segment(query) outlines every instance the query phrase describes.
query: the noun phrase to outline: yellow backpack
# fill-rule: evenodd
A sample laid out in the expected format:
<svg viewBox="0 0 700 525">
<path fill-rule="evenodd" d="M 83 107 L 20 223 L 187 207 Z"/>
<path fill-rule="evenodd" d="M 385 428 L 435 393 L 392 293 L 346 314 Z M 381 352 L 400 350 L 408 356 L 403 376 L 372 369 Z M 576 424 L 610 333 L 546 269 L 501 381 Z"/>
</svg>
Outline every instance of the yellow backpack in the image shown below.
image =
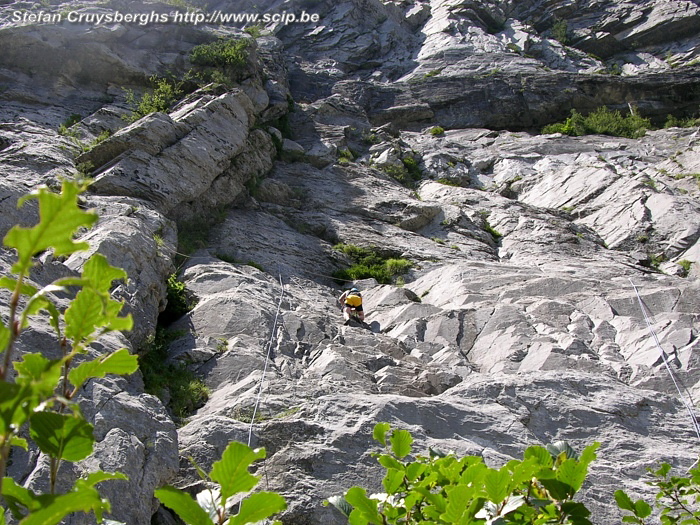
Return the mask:
<svg viewBox="0 0 700 525">
<path fill-rule="evenodd" d="M 360 306 L 362 303 L 362 299 L 359 293 L 352 293 L 348 295 L 347 295 L 345 299 L 345 303 L 350 306 L 355 307 Z"/>
</svg>

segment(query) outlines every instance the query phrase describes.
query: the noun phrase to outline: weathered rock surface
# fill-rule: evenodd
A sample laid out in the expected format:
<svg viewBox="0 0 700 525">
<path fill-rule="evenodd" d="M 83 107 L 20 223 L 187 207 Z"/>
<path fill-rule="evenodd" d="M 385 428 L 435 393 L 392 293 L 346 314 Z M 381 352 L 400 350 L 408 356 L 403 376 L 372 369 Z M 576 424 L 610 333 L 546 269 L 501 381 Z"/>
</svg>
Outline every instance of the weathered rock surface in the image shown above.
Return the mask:
<svg viewBox="0 0 700 525">
<path fill-rule="evenodd" d="M 586 112 L 603 104 L 663 121 L 669 113 L 687 118 L 700 104 L 696 2 L 653 0 L 641 2 L 384 2 L 373 0 L 274 2 L 210 2 L 209 11 L 265 13 L 304 11 L 320 14 L 319 24 L 271 24 L 257 41 L 251 76 L 232 89 L 211 87 L 192 93 L 170 111 L 152 114 L 126 127 L 123 85 L 142 90 L 149 75 L 187 68 L 186 53 L 196 44 L 241 32 L 231 27 L 185 24 L 125 25 L 17 24 L 10 17 L 26 4 L 6 1 L 0 27 L 0 87 L 0 231 L 33 218 L 33 207 L 15 209 L 16 198 L 41 183 L 53 186 L 87 162 L 95 181 L 83 204 L 99 211 L 101 222 L 82 237 L 130 276 L 114 290 L 136 319 L 134 332 L 109 340 L 94 351 L 110 351 L 122 345 L 138 350 L 154 331 L 184 229 L 200 220 L 199 248 L 177 269 L 197 305 L 169 328 L 177 334 L 167 358 L 190 367 L 212 391 L 208 402 L 176 429 L 160 401 L 144 392 L 140 376 L 91 382 L 82 397 L 83 411 L 96 428 L 96 454 L 61 473 L 66 483 L 91 468 L 125 471 L 132 481 L 104 485 L 118 519 L 130 525 L 147 525 L 156 511 L 152 490 L 170 481 L 194 491 L 201 483 L 187 457 L 208 469 L 232 439 L 267 447 L 263 484 L 289 498 L 284 524 L 342 524 L 344 520 L 321 501 L 358 483 L 378 491 L 381 475 L 371 452 L 371 429 L 378 420 L 411 430 L 421 452 L 428 446 L 483 456 L 494 466 L 519 455 L 528 444 L 567 440 L 578 449 L 596 440 L 603 443 L 581 496 L 598 524 L 620 523 L 611 493 L 622 485 L 638 497 L 648 490 L 642 481 L 646 467 L 663 460 L 682 468 L 692 464 L 695 433 L 663 361 L 692 395 L 699 392 L 700 247 L 699 128 L 653 130 L 640 139 L 539 135 L 532 131 L 575 110 Z M 333 273 L 350 261 L 332 246 L 339 242 L 369 247 L 413 263 L 401 284 L 361 281 L 369 329 L 342 325 Z M 13 452 L 12 476 L 37 489 L 45 482 L 45 459 L 36 453 Z M 79 270 L 89 253 L 58 261 L 43 258 L 34 278 L 38 283 Z M 20 340 L 21 351 L 50 346 L 50 337 L 40 326 Z M 633 285 L 649 308 L 662 352 L 652 343 Z M 55 131 L 73 112 L 85 116 L 69 135 Z M 80 7 L 86 12 L 136 8 L 132 2 Z M 169 525 L 175 519 L 161 507 L 152 522 Z M 144 3 L 140 11 L 169 13 L 171 6 Z M 102 130 L 111 130 L 110 138 L 85 151 Z M 0 266 L 7 269 L 12 254 L 1 253 Z"/>
</svg>

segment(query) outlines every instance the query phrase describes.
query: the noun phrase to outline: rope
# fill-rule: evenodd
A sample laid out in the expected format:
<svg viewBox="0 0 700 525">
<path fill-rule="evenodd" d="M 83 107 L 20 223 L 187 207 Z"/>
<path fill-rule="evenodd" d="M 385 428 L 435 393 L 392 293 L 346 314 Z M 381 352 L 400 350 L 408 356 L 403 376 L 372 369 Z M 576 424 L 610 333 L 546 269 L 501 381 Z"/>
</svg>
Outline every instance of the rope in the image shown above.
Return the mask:
<svg viewBox="0 0 700 525">
<path fill-rule="evenodd" d="M 260 380 L 260 384 L 254 407 L 249 429 L 248 442 L 248 446 L 251 446 L 253 428 L 259 405 L 264 385 L 265 377 L 270 360 L 272 349 L 272 345 L 277 327 L 278 319 L 280 314 L 282 302 L 285 292 L 281 274 L 279 272 L 279 280 L 281 288 L 281 292 L 271 332 L 264 366 L 263 372 Z"/>
<path fill-rule="evenodd" d="M 650 311 L 642 299 L 637 288 L 634 284 L 631 279 L 629 279 L 634 289 L 641 309 L 648 329 L 651 334 L 655 344 L 659 351 L 666 369 L 670 376 L 682 402 L 689 414 L 698 439 L 700 439 L 700 425 L 694 412 L 693 408 L 684 395 L 666 357 L 666 354 L 661 346 L 656 333 L 653 328 L 651 318 L 652 316 Z"/>
</svg>

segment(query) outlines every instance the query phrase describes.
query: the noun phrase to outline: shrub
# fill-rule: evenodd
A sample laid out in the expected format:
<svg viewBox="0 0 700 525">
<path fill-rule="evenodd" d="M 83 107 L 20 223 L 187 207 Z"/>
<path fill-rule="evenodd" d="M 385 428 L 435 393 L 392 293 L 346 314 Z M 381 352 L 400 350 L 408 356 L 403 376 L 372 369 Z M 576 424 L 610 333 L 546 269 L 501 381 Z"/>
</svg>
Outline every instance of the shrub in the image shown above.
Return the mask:
<svg viewBox="0 0 700 525">
<path fill-rule="evenodd" d="M 578 456 L 566 443 L 560 442 L 547 447 L 531 446 L 524 453 L 523 460 L 511 460 L 499 469 L 488 467 L 480 456 L 459 457 L 430 449 L 429 454 L 410 460 L 413 438 L 407 430 L 391 430 L 389 423 L 379 423 L 374 427 L 373 436 L 384 448 L 385 452 L 377 455 L 378 462 L 386 469 L 383 481 L 384 493 L 368 496 L 365 489 L 356 486 L 349 489 L 344 496 L 331 497 L 327 501 L 343 513 L 352 524 L 392 525 L 397 524 L 416 525 L 429 523 L 437 525 L 460 524 L 508 524 L 565 523 L 576 525 L 592 525 L 588 518 L 590 512 L 582 503 L 574 502 L 573 498 L 583 485 L 591 462 L 596 458 L 597 443 L 589 446 Z"/>
<path fill-rule="evenodd" d="M 573 109 L 571 115 L 565 122 L 547 125 L 542 129 L 542 133 L 560 133 L 572 136 L 580 136 L 590 134 L 599 134 L 631 138 L 638 138 L 644 135 L 647 130 L 652 129 L 650 120 L 641 117 L 635 110 L 625 117 L 618 111 L 611 111 L 605 107 L 601 107 L 585 117 Z"/>
<path fill-rule="evenodd" d="M 211 43 L 196 45 L 190 53 L 190 61 L 195 65 L 207 67 L 226 67 L 230 66 L 239 67 L 243 67 L 246 63 L 248 56 L 247 48 L 249 44 L 248 39 L 234 39 L 221 38 Z"/>
<path fill-rule="evenodd" d="M 150 77 L 150 81 L 154 87 L 152 91 L 145 93 L 138 99 L 132 90 L 126 90 L 126 100 L 132 111 L 132 114 L 124 118 L 129 122 L 133 122 L 145 116 L 155 112 L 166 112 L 182 96 L 182 83 L 170 79 L 154 76 Z"/>
<path fill-rule="evenodd" d="M 0 351 L 3 355 L 0 374 L 0 499 L 17 521 L 24 523 L 58 524 L 67 515 L 80 512 L 93 513 L 101 520 L 103 513 L 111 511 L 109 502 L 101 498 L 96 488 L 97 483 L 128 478 L 120 473 L 93 472 L 76 481 L 67 494 L 56 493 L 57 474 L 63 461 L 78 462 L 92 454 L 94 442 L 93 427 L 85 420 L 75 399 L 88 380 L 111 374 L 129 375 L 137 370 L 137 360 L 125 347 L 90 360 L 85 358 L 90 346 L 105 333 L 132 329 L 131 316 L 119 317 L 123 303 L 112 298 L 110 292 L 114 280 L 126 278 L 124 270 L 110 266 L 103 255 L 95 253 L 85 262 L 81 276 L 60 279 L 41 289 L 34 287 L 28 279 L 37 255 L 48 250 L 55 256 L 65 256 L 88 248 L 88 244 L 75 240 L 79 229 L 93 226 L 98 215 L 80 209 L 77 198 L 87 185 L 65 180 L 58 195 L 42 186 L 20 201 L 20 205 L 31 199 L 38 201 L 39 223 L 32 227 L 13 227 L 4 238 L 5 247 L 16 250 L 17 259 L 9 274 L 0 279 L 0 286 L 11 292 L 9 311 L 0 324 Z M 38 494 L 5 476 L 11 450 L 16 446 L 28 451 L 30 439 L 49 458 L 47 477 L 48 494 Z M 18 361 L 15 356 L 17 339 L 30 325 L 34 316 L 41 313 L 48 317 L 56 333 L 56 357 L 52 360 L 43 355 L 44 348 L 25 352 Z M 73 298 L 66 309 L 54 302 L 53 292 L 70 293 Z M 5 506 L 0 508 L 0 522 L 5 523 Z"/>
<path fill-rule="evenodd" d="M 69 129 L 82 120 L 82 116 L 78 114 L 72 114 L 59 126 L 58 131 L 59 135 L 66 136 L 76 136 L 76 130 Z"/>
<path fill-rule="evenodd" d="M 653 479 L 646 484 L 656 488 L 656 505 L 660 512 L 660 522 L 664 525 L 678 524 L 693 525 L 700 525 L 700 468 L 695 464 L 688 472 L 688 476 L 671 476 L 671 466 L 667 463 L 662 463 L 657 469 L 647 468 Z M 653 513 L 653 507 L 642 500 L 633 501 L 623 490 L 617 490 L 614 495 L 619 508 L 629 512 L 633 515 L 623 517 L 622 522 L 627 523 L 636 523 L 642 525 L 649 523 L 646 519 Z"/>
<path fill-rule="evenodd" d="M 444 178 L 440 178 L 435 181 L 437 182 L 444 185 L 456 187 L 460 187 L 459 183 L 451 179 Z"/>
<path fill-rule="evenodd" d="M 337 156 L 340 164 L 346 164 L 355 161 L 355 156 L 352 151 L 348 148 L 337 149 Z"/>
<path fill-rule="evenodd" d="M 700 125 L 700 118 L 695 117 L 683 118 L 678 118 L 674 116 L 669 114 L 663 128 L 679 127 L 684 128 L 694 127 Z"/>
<path fill-rule="evenodd" d="M 396 180 L 407 188 L 414 188 L 416 182 L 422 178 L 422 173 L 418 165 L 418 163 L 414 158 L 409 156 L 402 159 L 402 165 L 397 165 L 389 164 L 381 166 L 381 170 L 388 175 Z"/>
<path fill-rule="evenodd" d="M 247 67 L 251 39 L 247 38 L 238 39 L 220 38 L 213 42 L 195 46 L 190 53 L 189 57 L 191 62 L 195 67 L 189 74 L 204 83 L 213 82 L 228 85 L 242 78 Z"/>
<path fill-rule="evenodd" d="M 439 136 L 443 135 L 445 131 L 443 127 L 439 126 L 433 126 L 429 131 L 430 134 L 434 136 Z"/>
<path fill-rule="evenodd" d="M 264 448 L 252 449 L 243 443 L 233 442 L 227 446 L 220 460 L 214 463 L 210 472 L 206 475 L 198 465 L 195 469 L 207 488 L 202 491 L 194 498 L 182 490 L 169 486 L 156 490 L 155 495 L 163 505 L 174 510 L 183 521 L 190 525 L 242 525 L 267 522 L 269 517 L 286 509 L 286 503 L 283 497 L 273 492 L 260 492 L 250 493 L 256 486 L 260 478 L 249 473 L 249 469 L 252 463 L 267 456 Z M 236 506 L 237 514 L 231 512 L 231 503 L 234 499 L 239 502 Z M 271 525 L 281 525 L 278 520 Z M 250 492 L 241 499 L 240 495 Z"/>
<path fill-rule="evenodd" d="M 682 268 L 683 272 L 683 276 L 687 276 L 689 274 L 691 267 L 693 263 L 692 261 L 684 259 L 685 260 L 679 260 L 677 264 Z"/>
<path fill-rule="evenodd" d="M 409 176 L 413 181 L 419 181 L 422 177 L 422 172 L 419 167 L 418 163 L 415 158 L 408 156 L 403 158 L 402 157 L 402 162 Z"/>
<path fill-rule="evenodd" d="M 568 24 L 566 20 L 557 19 L 553 25 L 551 29 L 551 33 L 552 37 L 563 45 L 567 45 L 569 43 L 568 30 Z"/>
<path fill-rule="evenodd" d="M 185 284 L 178 279 L 176 274 L 170 274 L 166 280 L 167 290 L 167 303 L 165 308 L 159 317 L 159 322 L 166 326 L 178 319 L 183 315 L 190 311 L 194 307 L 194 302 L 188 295 Z"/>
<path fill-rule="evenodd" d="M 382 284 L 387 284 L 391 283 L 393 279 L 408 272 L 412 265 L 412 263 L 406 259 L 390 257 L 381 255 L 376 248 L 367 248 L 351 245 L 341 243 L 334 246 L 334 249 L 342 252 L 348 256 L 354 263 L 348 268 L 338 270 L 333 273 L 333 277 L 337 279 L 351 281 L 368 278 L 373 278 Z"/>
</svg>

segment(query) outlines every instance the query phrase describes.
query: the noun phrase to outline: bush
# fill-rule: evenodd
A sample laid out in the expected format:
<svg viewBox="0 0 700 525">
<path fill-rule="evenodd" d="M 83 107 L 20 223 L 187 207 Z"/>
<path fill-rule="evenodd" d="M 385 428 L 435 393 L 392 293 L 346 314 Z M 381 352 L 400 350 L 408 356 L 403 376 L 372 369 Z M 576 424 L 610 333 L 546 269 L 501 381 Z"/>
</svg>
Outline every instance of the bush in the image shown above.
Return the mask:
<svg viewBox="0 0 700 525">
<path fill-rule="evenodd" d="M 406 259 L 383 256 L 378 252 L 376 248 L 366 248 L 353 245 L 341 244 L 334 245 L 334 249 L 343 252 L 352 260 L 354 264 L 348 268 L 335 271 L 333 277 L 342 281 L 351 281 L 368 278 L 373 278 L 382 284 L 390 284 L 395 278 L 408 272 L 412 265 L 412 263 Z"/>
<path fill-rule="evenodd" d="M 671 466 L 667 463 L 663 463 L 655 470 L 651 468 L 646 469 L 652 476 L 652 480 L 646 483 L 656 488 L 656 506 L 660 511 L 660 521 L 662 525 L 682 524 L 689 525 L 700 525 L 700 467 L 696 465 L 690 468 L 687 476 L 671 476 Z M 650 522 L 645 520 L 653 513 L 653 507 L 642 500 L 633 501 L 623 490 L 618 490 L 614 494 L 618 507 L 631 513 L 633 515 L 623 517 L 622 522 L 627 523 L 636 523 L 642 525 Z"/>
<path fill-rule="evenodd" d="M 685 259 L 684 260 L 680 260 L 677 264 L 681 267 L 683 271 L 682 276 L 687 276 L 690 272 L 693 262 L 689 260 Z"/>
<path fill-rule="evenodd" d="M 694 127 L 700 125 L 700 118 L 694 117 L 684 118 L 680 119 L 674 116 L 669 114 L 663 128 L 679 127 L 684 128 Z"/>
<path fill-rule="evenodd" d="M 184 522 L 190 525 L 220 525 L 224 523 L 231 525 L 242 525 L 267 522 L 269 517 L 286 509 L 286 500 L 277 493 L 262 491 L 251 493 L 258 483 L 260 478 L 249 473 L 249 469 L 253 462 L 266 457 L 265 448 L 253 449 L 243 443 L 233 442 L 227 446 L 220 460 L 214 463 L 210 472 L 206 474 L 199 466 L 195 465 L 195 470 L 203 481 L 206 488 L 193 497 L 185 491 L 172 486 L 166 486 L 155 491 L 155 495 L 163 505 L 175 511 Z M 233 500 L 238 502 L 235 506 L 237 513 L 232 515 L 231 504 Z M 280 521 L 275 521 L 272 525 L 279 525 Z"/>
<path fill-rule="evenodd" d="M 402 165 L 398 165 L 388 164 L 381 167 L 382 171 L 406 187 L 411 188 L 415 188 L 415 183 L 422 178 L 422 172 L 419 167 L 418 162 L 412 157 L 409 156 L 402 159 Z"/>
<path fill-rule="evenodd" d="M 17 257 L 10 274 L 0 278 L 0 287 L 12 292 L 8 311 L 0 323 L 0 352 L 3 356 L 0 372 L 0 500 L 0 522 L 5 523 L 6 510 L 10 511 L 18 523 L 57 524 L 66 516 L 81 512 L 92 513 L 99 517 L 110 510 L 109 502 L 100 496 L 95 485 L 106 481 L 128 479 L 121 473 L 93 472 L 76 481 L 66 494 L 57 493 L 56 479 L 62 463 L 81 461 L 92 454 L 94 445 L 93 426 L 85 420 L 76 399 L 89 380 L 112 374 L 127 375 L 137 371 L 137 360 L 125 347 L 90 360 L 85 358 L 92 344 L 108 332 L 130 330 L 133 324 L 130 316 L 120 317 L 123 303 L 112 298 L 110 293 L 113 281 L 127 277 L 123 270 L 111 266 L 103 255 L 95 253 L 85 262 L 80 276 L 60 279 L 41 289 L 34 287 L 28 279 L 37 255 L 50 250 L 54 256 L 65 256 L 89 248 L 87 243 L 76 241 L 78 230 L 95 225 L 98 215 L 79 209 L 78 198 L 87 185 L 65 180 L 58 195 L 42 186 L 20 201 L 20 205 L 33 198 L 39 204 L 39 223 L 32 227 L 13 226 L 4 238 L 5 247 L 16 250 Z M 47 487 L 48 494 L 39 494 L 5 476 L 11 452 L 16 446 L 28 451 L 30 439 L 39 450 L 48 457 L 46 479 L 36 485 Z M 54 359 L 46 358 L 44 348 L 26 349 L 18 360 L 16 343 L 22 332 L 28 328 L 38 314 L 49 320 L 55 331 L 56 349 L 50 352 Z M 69 293 L 73 297 L 68 306 L 56 304 L 53 293 Z"/>
<path fill-rule="evenodd" d="M 553 38 L 563 45 L 567 45 L 569 42 L 568 29 L 568 25 L 567 20 L 557 19 L 553 25 L 551 31 L 552 38 Z"/>
<path fill-rule="evenodd" d="M 171 274 L 167 279 L 167 302 L 166 307 L 159 317 L 159 323 L 166 326 L 178 319 L 191 310 L 194 305 L 194 301 L 189 297 L 184 283 L 179 280 L 176 274 Z"/>
<path fill-rule="evenodd" d="M 523 460 L 512 460 L 499 469 L 489 468 L 479 456 L 459 457 L 430 449 L 429 454 L 410 460 L 413 438 L 407 430 L 391 430 L 389 423 L 379 423 L 374 427 L 373 436 L 385 448 L 385 453 L 377 454 L 378 461 L 386 470 L 382 483 L 385 493 L 368 496 L 365 489 L 353 486 L 342 496 L 331 497 L 328 501 L 345 515 L 352 524 L 392 525 L 397 524 L 416 525 L 428 523 L 438 525 L 465 524 L 522 524 L 566 523 L 573 525 L 592 525 L 588 518 L 590 512 L 582 503 L 574 502 L 573 498 L 583 485 L 590 464 L 596 457 L 598 442 L 586 448 L 579 456 L 566 443 L 560 442 L 548 447 L 532 446 L 525 451 Z"/>
<path fill-rule="evenodd" d="M 638 138 L 644 135 L 648 129 L 652 129 L 650 120 L 641 117 L 635 111 L 628 115 L 624 116 L 618 111 L 610 111 L 607 107 L 602 107 L 585 117 L 573 109 L 571 115 L 565 122 L 548 125 L 541 130 L 543 134 L 560 133 L 572 136 L 580 136 L 590 134 L 599 134 L 631 138 Z"/>
<path fill-rule="evenodd" d="M 439 136 L 443 135 L 445 131 L 443 127 L 439 126 L 433 126 L 429 131 L 430 134 L 434 136 Z"/>
<path fill-rule="evenodd" d="M 237 67 L 241 67 L 245 66 L 248 56 L 247 48 L 249 44 L 248 39 L 233 39 L 222 38 L 210 43 L 197 45 L 190 51 L 190 61 L 196 65 L 206 67 L 220 67 L 222 68 L 232 66 Z"/>
<path fill-rule="evenodd" d="M 192 50 L 189 55 L 191 63 L 196 67 L 189 73 L 203 83 L 213 82 L 228 85 L 241 79 L 247 67 L 249 53 L 248 49 L 251 40 L 247 38 L 240 39 L 220 38 L 213 42 L 196 46 Z"/>
<path fill-rule="evenodd" d="M 145 93 L 138 99 L 132 90 L 126 90 L 126 100 L 132 110 L 132 114 L 124 119 L 129 122 L 133 122 L 145 116 L 155 112 L 167 112 L 172 106 L 182 95 L 182 84 L 173 80 L 155 76 L 151 76 L 150 81 L 154 87 L 152 91 Z"/>
</svg>

